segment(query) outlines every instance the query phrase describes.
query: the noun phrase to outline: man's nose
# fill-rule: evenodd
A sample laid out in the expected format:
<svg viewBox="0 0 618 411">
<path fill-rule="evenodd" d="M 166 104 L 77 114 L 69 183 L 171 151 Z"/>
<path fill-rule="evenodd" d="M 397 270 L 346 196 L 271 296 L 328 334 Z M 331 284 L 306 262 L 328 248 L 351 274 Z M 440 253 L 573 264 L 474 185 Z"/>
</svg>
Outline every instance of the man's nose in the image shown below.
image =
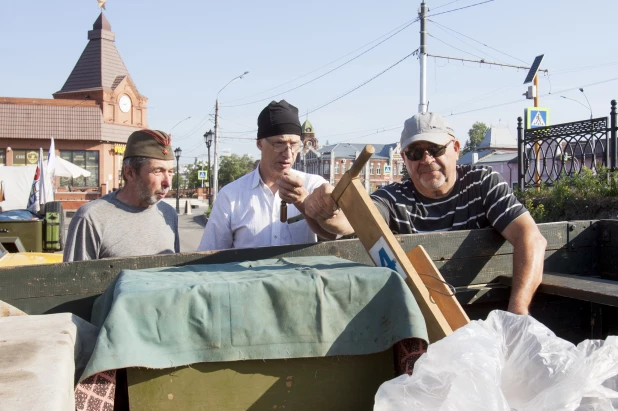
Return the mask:
<svg viewBox="0 0 618 411">
<path fill-rule="evenodd" d="M 425 150 L 419 162 L 423 164 L 429 164 L 433 162 L 434 161 L 434 157 L 430 155 L 428 151 L 426 150 Z"/>
<path fill-rule="evenodd" d="M 162 180 L 161 184 L 163 188 L 166 188 L 171 187 L 173 175 L 172 173 L 165 173 L 164 177 Z"/>
</svg>

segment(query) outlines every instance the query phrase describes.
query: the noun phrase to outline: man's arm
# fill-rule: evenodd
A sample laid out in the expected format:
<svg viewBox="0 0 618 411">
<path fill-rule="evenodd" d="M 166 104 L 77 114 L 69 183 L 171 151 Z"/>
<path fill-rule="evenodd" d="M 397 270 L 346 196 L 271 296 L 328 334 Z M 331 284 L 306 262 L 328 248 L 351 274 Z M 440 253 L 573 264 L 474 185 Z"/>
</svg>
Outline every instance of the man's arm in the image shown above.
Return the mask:
<svg viewBox="0 0 618 411">
<path fill-rule="evenodd" d="M 231 230 L 231 225 L 230 220 L 231 210 L 229 204 L 229 200 L 220 193 L 213 206 L 205 228 L 199 245 L 196 251 L 204 251 L 228 249 L 233 247 L 233 234 Z"/>
<path fill-rule="evenodd" d="M 353 234 L 354 230 L 341 210 L 339 210 L 331 195 L 334 189 L 332 185 L 325 183 L 313 191 L 304 201 L 304 207 L 306 215 L 313 219 L 321 228 L 330 233 L 340 235 L 346 235 Z"/>
<path fill-rule="evenodd" d="M 328 240 L 332 240 L 336 239 L 336 233 L 332 233 L 324 229 L 316 219 L 316 218 L 307 214 L 306 205 L 306 201 L 310 194 L 304 186 L 302 179 L 295 175 L 287 174 L 276 180 L 279 188 L 279 195 L 282 200 L 293 205 L 301 212 L 312 231 L 321 238 Z"/>
<path fill-rule="evenodd" d="M 514 250 L 513 255 L 513 268 L 512 287 L 508 310 L 517 314 L 528 314 L 529 305 L 536 290 L 542 280 L 545 253 L 547 242 L 540 232 L 537 226 L 529 213 L 524 213 L 511 222 L 502 232 L 503 237 L 512 244 Z"/>
<path fill-rule="evenodd" d="M 90 260 L 94 260 L 99 259 L 99 239 L 98 235 L 92 226 L 83 216 L 78 213 L 72 219 L 67 234 L 63 256 L 63 262 Z"/>
</svg>

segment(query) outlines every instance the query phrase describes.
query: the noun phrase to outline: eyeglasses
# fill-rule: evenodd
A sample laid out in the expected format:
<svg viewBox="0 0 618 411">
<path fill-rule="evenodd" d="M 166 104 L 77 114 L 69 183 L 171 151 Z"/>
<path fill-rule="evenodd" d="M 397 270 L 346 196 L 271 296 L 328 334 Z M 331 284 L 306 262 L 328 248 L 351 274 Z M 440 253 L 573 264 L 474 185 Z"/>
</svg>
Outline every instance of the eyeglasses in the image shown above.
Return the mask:
<svg viewBox="0 0 618 411">
<path fill-rule="evenodd" d="M 266 138 L 265 139 L 269 144 L 273 146 L 275 152 L 281 153 L 286 152 L 288 148 L 294 153 L 298 152 L 301 146 L 301 142 L 272 142 Z"/>
<path fill-rule="evenodd" d="M 406 151 L 404 151 L 405 156 L 411 161 L 417 161 L 421 160 L 424 156 L 426 151 L 430 156 L 435 158 L 439 157 L 445 154 L 447 146 L 455 140 L 451 140 L 446 144 L 441 146 L 437 145 L 431 147 L 423 148 L 418 148 Z"/>
</svg>

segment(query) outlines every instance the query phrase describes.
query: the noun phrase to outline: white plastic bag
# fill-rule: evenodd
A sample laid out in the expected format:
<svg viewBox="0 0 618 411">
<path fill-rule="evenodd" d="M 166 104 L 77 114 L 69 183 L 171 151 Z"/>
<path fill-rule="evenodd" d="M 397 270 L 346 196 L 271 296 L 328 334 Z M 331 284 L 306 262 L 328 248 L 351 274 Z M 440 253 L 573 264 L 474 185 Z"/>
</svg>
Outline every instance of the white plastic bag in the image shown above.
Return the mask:
<svg viewBox="0 0 618 411">
<path fill-rule="evenodd" d="M 530 316 L 521 316 L 501 311 L 493 311 L 485 321 L 473 321 L 442 340 L 430 345 L 427 352 L 416 362 L 412 376 L 403 375 L 381 385 L 375 398 L 374 411 L 427 410 L 547 411 L 552 410 L 607 411 L 618 409 L 618 337 L 611 336 L 604 341 L 587 340 L 576 346 L 559 338 L 545 326 Z"/>
</svg>

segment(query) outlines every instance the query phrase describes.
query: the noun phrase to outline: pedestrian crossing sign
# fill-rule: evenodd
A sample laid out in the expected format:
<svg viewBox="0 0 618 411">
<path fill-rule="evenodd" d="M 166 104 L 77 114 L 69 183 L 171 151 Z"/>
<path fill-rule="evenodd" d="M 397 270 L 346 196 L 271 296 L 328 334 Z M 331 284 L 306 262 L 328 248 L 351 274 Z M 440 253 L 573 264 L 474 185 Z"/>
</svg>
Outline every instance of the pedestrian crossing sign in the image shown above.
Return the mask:
<svg viewBox="0 0 618 411">
<path fill-rule="evenodd" d="M 199 170 L 198 173 L 198 180 L 207 180 L 208 175 L 207 170 Z"/>
<path fill-rule="evenodd" d="M 550 125 L 549 120 L 549 108 L 531 107 L 533 108 L 527 108 L 525 118 L 526 118 L 526 122 L 525 129 L 531 129 L 536 128 L 545 127 Z"/>
</svg>

